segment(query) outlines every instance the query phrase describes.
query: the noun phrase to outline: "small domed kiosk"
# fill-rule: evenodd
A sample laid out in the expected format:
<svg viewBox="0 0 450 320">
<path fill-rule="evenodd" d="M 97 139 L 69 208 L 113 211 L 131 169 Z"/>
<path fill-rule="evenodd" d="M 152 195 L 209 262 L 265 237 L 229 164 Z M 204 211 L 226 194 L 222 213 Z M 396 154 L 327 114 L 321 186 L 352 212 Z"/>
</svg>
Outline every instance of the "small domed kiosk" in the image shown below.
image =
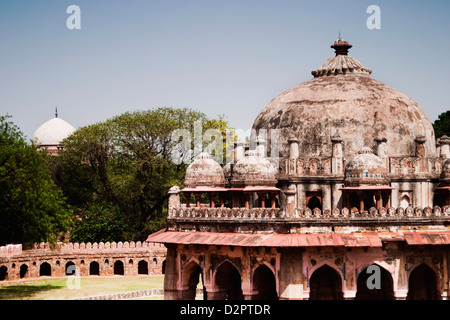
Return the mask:
<svg viewBox="0 0 450 320">
<path fill-rule="evenodd" d="M 386 166 L 386 161 L 374 154 L 372 150 L 368 147 L 363 147 L 355 156 L 350 159 L 345 168 L 345 187 L 341 189 L 343 190 L 344 207 L 356 211 L 363 211 L 373 207 L 379 209 L 383 207 L 389 208 L 390 197 L 392 188 L 390 185 L 390 180 L 388 174 L 388 170 Z"/>
<path fill-rule="evenodd" d="M 208 193 L 210 198 L 210 207 L 215 207 L 215 203 L 214 199 L 217 192 L 226 192 L 225 185 L 225 179 L 222 167 L 206 152 L 201 152 L 187 168 L 185 178 L 185 188 L 181 190 L 184 193 L 186 201 L 186 206 L 190 208 L 190 197 L 193 192 L 196 200 L 196 206 L 200 207 L 201 194 Z M 223 206 L 223 197 L 221 197 L 221 206 Z"/>
</svg>

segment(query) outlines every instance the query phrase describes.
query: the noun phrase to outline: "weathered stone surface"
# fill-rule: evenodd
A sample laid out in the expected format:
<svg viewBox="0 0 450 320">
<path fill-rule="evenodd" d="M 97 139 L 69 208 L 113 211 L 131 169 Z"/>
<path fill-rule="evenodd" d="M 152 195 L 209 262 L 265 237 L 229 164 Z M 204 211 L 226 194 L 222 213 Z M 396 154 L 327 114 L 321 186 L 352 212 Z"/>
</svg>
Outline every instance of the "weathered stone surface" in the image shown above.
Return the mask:
<svg viewBox="0 0 450 320">
<path fill-rule="evenodd" d="M 320 157 L 329 156 L 332 152 L 331 136 L 338 132 L 343 141 L 344 156 L 349 157 L 355 155 L 361 148 L 367 146 L 376 151 L 377 145 L 375 139 L 382 136 L 387 139 L 386 148 L 389 156 L 406 156 L 415 155 L 415 146 L 413 142 L 417 136 L 423 136 L 427 139 L 424 144 L 425 156 L 435 156 L 436 150 L 434 132 L 428 118 L 420 106 L 404 94 L 370 77 L 369 72 L 353 58 L 341 55 L 332 58 L 321 68 L 317 71 L 317 75 L 322 73 L 322 69 L 334 71 L 300 84 L 286 91 L 267 104 L 256 118 L 253 128 L 257 130 L 262 129 L 280 129 L 280 142 L 279 149 L 282 157 L 289 157 L 289 146 L 288 139 L 296 136 L 299 140 L 299 151 L 300 157 Z M 345 69 L 352 70 L 344 73 Z M 357 74 L 355 70 L 362 70 Z"/>
</svg>

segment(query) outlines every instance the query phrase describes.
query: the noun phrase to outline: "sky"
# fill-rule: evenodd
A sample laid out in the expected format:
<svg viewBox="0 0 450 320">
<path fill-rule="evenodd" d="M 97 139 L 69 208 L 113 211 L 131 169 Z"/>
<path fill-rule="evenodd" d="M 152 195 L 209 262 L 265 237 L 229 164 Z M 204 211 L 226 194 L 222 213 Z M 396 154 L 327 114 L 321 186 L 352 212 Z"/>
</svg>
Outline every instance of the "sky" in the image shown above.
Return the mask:
<svg viewBox="0 0 450 320">
<path fill-rule="evenodd" d="M 160 107 L 186 107 L 203 112 L 211 118 L 224 114 L 232 127 L 243 130 L 250 129 L 260 110 L 283 91 L 312 78 L 311 71 L 321 66 L 335 52 L 329 47 L 339 35 L 354 46 L 349 53 L 372 71 L 372 77 L 404 93 L 420 104 L 432 123 L 442 113 L 450 109 L 450 0 L 411 1 L 320 0 L 316 1 L 270 0 L 146 0 L 0 0 L 0 115 L 9 114 L 29 140 L 40 125 L 53 117 L 57 105 L 59 116 L 77 128 L 103 121 L 128 111 L 144 110 Z M 369 29 L 366 24 L 374 12 L 366 13 L 371 4 L 380 8 L 379 29 Z M 80 8 L 80 29 L 69 29 L 66 21 L 73 22 L 72 11 L 66 12 L 71 4 Z"/>
</svg>

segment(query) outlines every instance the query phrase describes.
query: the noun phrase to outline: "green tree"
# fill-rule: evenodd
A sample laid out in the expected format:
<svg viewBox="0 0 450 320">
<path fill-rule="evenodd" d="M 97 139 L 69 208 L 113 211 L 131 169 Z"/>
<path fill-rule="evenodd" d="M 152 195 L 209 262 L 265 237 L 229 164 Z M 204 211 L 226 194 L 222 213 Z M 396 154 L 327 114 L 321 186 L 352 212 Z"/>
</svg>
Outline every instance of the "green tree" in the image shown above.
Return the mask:
<svg viewBox="0 0 450 320">
<path fill-rule="evenodd" d="M 93 204 L 83 212 L 83 216 L 81 216 L 75 221 L 73 230 L 72 230 L 70 235 L 71 241 L 78 242 L 102 242 L 125 241 L 127 231 L 130 227 L 130 221 L 120 212 L 120 208 L 116 205 L 105 203 Z"/>
<path fill-rule="evenodd" d="M 224 131 L 229 127 L 222 117 L 217 120 L 208 119 L 205 114 L 188 109 L 158 108 L 156 109 L 122 114 L 106 121 L 79 129 L 64 141 L 65 149 L 52 165 L 53 176 L 68 197 L 70 204 L 78 208 L 77 215 L 81 218 L 70 235 L 79 235 L 84 227 L 82 223 L 103 223 L 99 216 L 104 215 L 112 208 L 117 208 L 113 216 L 118 221 L 122 221 L 124 226 L 116 240 L 143 240 L 151 233 L 164 227 L 167 210 L 168 189 L 174 185 L 182 185 L 187 163 L 175 163 L 172 159 L 173 152 L 178 142 L 173 140 L 172 133 L 177 129 L 186 129 L 189 133 L 194 133 L 194 123 L 201 123 L 203 131 L 214 128 Z M 90 208 L 95 205 L 104 209 L 95 211 Z M 97 237 L 95 241 L 107 241 L 106 238 Z M 89 220 L 94 211 L 97 212 L 95 218 Z M 185 156 L 192 157 L 192 153 Z"/>
<path fill-rule="evenodd" d="M 444 135 L 445 135 L 450 137 L 450 110 L 445 112 L 444 112 L 439 115 L 437 120 L 433 123 L 433 128 L 434 128 L 436 140 Z"/>
<path fill-rule="evenodd" d="M 49 156 L 44 152 L 39 152 L 32 146 L 27 144 L 22 134 L 16 125 L 8 120 L 9 116 L 0 116 L 0 244 L 15 243 L 31 244 L 35 242 L 46 241 L 54 243 L 59 235 L 63 235 L 69 229 L 72 211 L 66 203 L 62 192 L 52 181 L 46 161 Z"/>
</svg>

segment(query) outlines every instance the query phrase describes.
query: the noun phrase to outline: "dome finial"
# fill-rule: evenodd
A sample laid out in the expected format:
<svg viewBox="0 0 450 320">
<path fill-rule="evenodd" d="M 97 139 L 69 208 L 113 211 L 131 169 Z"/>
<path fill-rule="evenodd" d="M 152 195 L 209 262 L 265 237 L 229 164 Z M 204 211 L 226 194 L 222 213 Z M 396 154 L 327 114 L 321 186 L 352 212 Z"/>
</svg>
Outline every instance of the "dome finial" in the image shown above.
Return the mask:
<svg viewBox="0 0 450 320">
<path fill-rule="evenodd" d="M 330 47 L 335 49 L 336 56 L 341 55 L 348 55 L 348 50 L 353 46 L 341 38 L 340 32 L 339 30 L 339 35 L 337 40 Z"/>
<path fill-rule="evenodd" d="M 57 105 L 55 108 L 55 118 L 58 118 L 58 114 Z"/>
</svg>

